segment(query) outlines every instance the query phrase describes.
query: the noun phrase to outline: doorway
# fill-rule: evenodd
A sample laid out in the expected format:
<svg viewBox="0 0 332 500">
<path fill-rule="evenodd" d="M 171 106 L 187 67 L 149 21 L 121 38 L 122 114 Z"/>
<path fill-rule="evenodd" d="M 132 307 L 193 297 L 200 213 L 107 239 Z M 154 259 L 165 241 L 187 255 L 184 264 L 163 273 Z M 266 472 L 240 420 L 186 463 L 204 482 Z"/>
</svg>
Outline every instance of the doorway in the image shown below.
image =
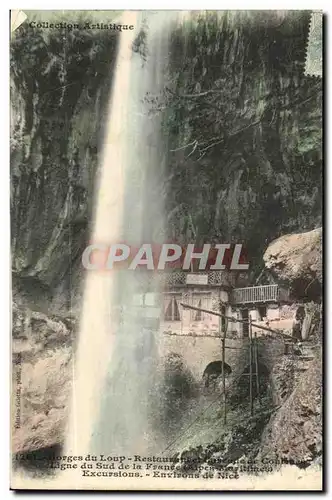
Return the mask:
<svg viewBox="0 0 332 500">
<path fill-rule="evenodd" d="M 246 322 L 241 325 L 243 325 L 243 329 L 242 329 L 244 338 L 249 336 L 249 322 L 248 324 L 249 318 L 249 310 L 247 309 L 242 309 L 242 320 Z"/>
</svg>

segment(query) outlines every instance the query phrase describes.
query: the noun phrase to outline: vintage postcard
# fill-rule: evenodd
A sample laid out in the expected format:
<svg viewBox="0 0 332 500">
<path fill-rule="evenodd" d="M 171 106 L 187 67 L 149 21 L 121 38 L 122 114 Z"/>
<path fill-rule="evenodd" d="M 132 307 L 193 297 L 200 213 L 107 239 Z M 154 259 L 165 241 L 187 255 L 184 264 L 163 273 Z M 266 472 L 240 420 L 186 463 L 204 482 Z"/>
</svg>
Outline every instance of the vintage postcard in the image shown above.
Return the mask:
<svg viewBox="0 0 332 500">
<path fill-rule="evenodd" d="M 323 490 L 323 437 L 322 420 L 323 350 L 322 245 L 323 195 L 322 102 L 323 80 L 323 13 L 315 10 L 225 11 L 11 11 L 10 70 L 11 108 L 11 234 L 12 282 L 11 489 L 227 491 Z"/>
</svg>

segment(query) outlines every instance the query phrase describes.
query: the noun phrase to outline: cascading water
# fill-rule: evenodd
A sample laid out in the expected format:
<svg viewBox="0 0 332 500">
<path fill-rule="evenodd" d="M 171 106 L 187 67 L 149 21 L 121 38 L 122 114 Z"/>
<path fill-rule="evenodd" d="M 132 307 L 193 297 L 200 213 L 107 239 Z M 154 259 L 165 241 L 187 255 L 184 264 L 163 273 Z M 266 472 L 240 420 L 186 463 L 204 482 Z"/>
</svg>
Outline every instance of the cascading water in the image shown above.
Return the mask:
<svg viewBox="0 0 332 500">
<path fill-rule="evenodd" d="M 158 345 L 158 328 L 160 285 L 158 276 L 146 272 L 127 270 L 89 271 L 86 280 L 83 313 L 76 357 L 72 406 L 66 446 L 67 453 L 148 453 L 160 451 L 162 447 L 161 439 L 154 427 L 154 405 L 158 396 L 155 391 L 161 366 Z M 143 243 L 162 243 L 164 235 L 163 206 L 160 191 L 166 152 L 166 142 L 161 133 L 160 116 L 152 113 L 146 96 L 161 93 L 168 54 L 168 37 L 175 15 L 167 12 L 134 13 L 128 12 L 123 15 L 122 24 L 133 24 L 136 30 L 121 32 L 106 135 L 99 188 L 96 193 L 96 215 L 93 242 L 109 244 L 123 242 L 132 245 Z"/>
</svg>

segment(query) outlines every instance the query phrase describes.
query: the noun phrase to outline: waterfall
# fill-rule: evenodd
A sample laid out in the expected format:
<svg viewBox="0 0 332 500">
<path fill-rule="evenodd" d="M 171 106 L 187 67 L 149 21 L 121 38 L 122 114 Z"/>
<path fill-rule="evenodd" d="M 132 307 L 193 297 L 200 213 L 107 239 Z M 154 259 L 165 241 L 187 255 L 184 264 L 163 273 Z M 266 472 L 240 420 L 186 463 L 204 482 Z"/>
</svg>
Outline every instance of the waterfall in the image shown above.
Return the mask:
<svg viewBox="0 0 332 500">
<path fill-rule="evenodd" d="M 87 271 L 82 315 L 73 373 L 73 393 L 65 450 L 68 454 L 105 453 L 120 453 L 124 454 L 152 452 L 162 445 L 153 423 L 154 404 L 160 367 L 158 344 L 161 287 L 158 276 L 147 272 L 127 270 L 105 271 Z M 135 26 L 133 31 L 123 31 L 120 35 L 116 68 L 109 109 L 99 183 L 95 196 L 95 218 L 92 242 L 110 244 L 123 242 L 134 245 L 140 242 L 162 243 L 164 235 L 163 204 L 160 190 L 167 149 L 166 139 L 162 137 L 160 115 L 154 112 L 147 96 L 156 96 L 162 91 L 168 54 L 168 36 L 176 13 L 162 12 L 125 12 L 120 23 Z"/>
</svg>

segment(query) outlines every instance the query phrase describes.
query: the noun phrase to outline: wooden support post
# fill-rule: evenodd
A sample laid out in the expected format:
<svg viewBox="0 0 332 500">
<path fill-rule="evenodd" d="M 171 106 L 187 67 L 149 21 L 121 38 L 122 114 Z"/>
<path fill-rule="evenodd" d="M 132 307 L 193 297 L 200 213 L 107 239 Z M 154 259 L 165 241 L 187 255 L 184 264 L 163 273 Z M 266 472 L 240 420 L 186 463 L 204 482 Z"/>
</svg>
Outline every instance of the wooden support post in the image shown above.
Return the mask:
<svg viewBox="0 0 332 500">
<path fill-rule="evenodd" d="M 249 388 L 250 408 L 250 412 L 252 416 L 253 414 L 253 379 L 252 374 L 253 376 L 252 369 L 252 330 L 251 317 L 249 313 Z"/>
<path fill-rule="evenodd" d="M 224 425 L 226 425 L 227 417 L 227 406 L 226 393 L 225 372 L 225 350 L 226 334 L 226 330 L 225 326 L 223 331 L 222 327 L 223 321 L 222 322 L 223 317 L 221 315 L 220 322 L 220 327 L 222 338 L 221 340 L 222 344 L 222 381 L 223 399 L 224 421 Z"/>
<path fill-rule="evenodd" d="M 225 373 L 225 340 L 223 337 L 222 342 L 222 379 L 223 395 L 223 399 L 224 419 L 224 424 L 226 424 L 227 418 L 227 410 L 226 406 L 227 406 L 226 396 L 226 392 Z"/>
<path fill-rule="evenodd" d="M 254 335 L 254 352 L 255 366 L 256 386 L 256 391 L 259 402 L 260 403 L 261 403 L 260 398 L 259 376 L 258 359 L 258 353 L 257 336 L 257 332 L 255 332 Z"/>
</svg>

